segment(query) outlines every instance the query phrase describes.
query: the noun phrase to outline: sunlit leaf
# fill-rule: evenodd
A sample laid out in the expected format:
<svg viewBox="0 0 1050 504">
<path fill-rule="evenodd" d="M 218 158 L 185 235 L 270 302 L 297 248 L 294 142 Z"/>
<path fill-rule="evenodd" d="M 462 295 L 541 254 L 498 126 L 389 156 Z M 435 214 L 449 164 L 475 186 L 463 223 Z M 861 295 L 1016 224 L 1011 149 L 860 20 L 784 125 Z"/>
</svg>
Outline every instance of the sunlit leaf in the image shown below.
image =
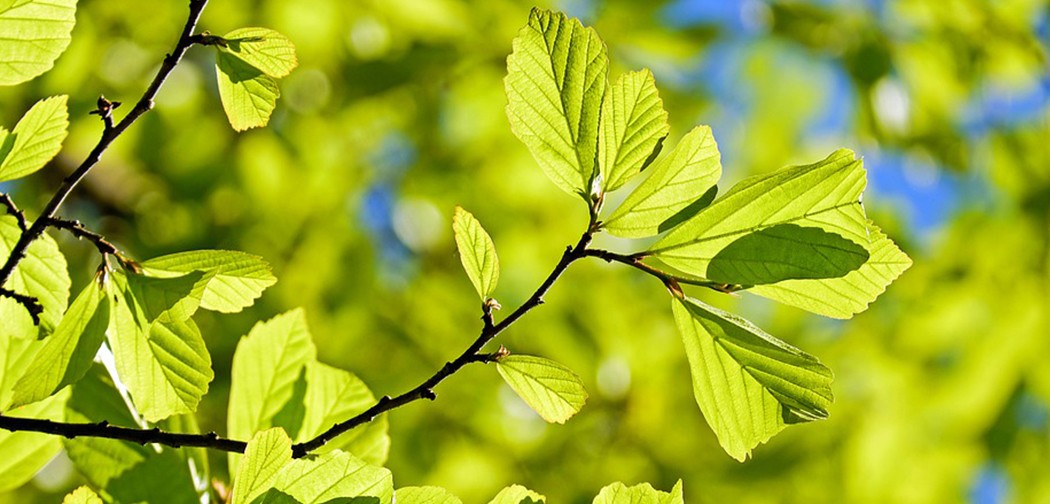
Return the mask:
<svg viewBox="0 0 1050 504">
<path fill-rule="evenodd" d="M 395 495 L 397 504 L 462 504 L 461 500 L 443 488 L 430 486 L 425 487 L 404 487 L 396 490 Z"/>
<path fill-rule="evenodd" d="M 272 488 L 284 472 L 285 468 L 292 460 L 292 442 L 283 429 L 273 428 L 256 433 L 249 441 L 233 482 L 233 491 L 229 504 L 247 504 L 253 502 Z"/>
<path fill-rule="evenodd" d="M 301 426 L 294 438 L 297 443 L 312 439 L 337 423 L 350 418 L 375 404 L 375 397 L 365 384 L 353 374 L 312 360 L 306 364 L 305 376 L 306 384 L 303 406 Z M 315 453 L 323 453 L 337 449 L 342 449 L 371 464 L 380 465 L 386 461 L 390 440 L 387 431 L 386 415 L 381 415 L 370 422 L 337 436 Z"/>
<path fill-rule="evenodd" d="M 623 74 L 614 81 L 606 93 L 601 113 L 600 134 L 598 141 L 598 158 L 603 181 L 603 187 L 606 192 L 614 191 L 646 167 L 647 161 L 651 161 L 669 132 L 667 117 L 652 74 L 648 69 Z"/>
<path fill-rule="evenodd" d="M 488 503 L 491 504 L 536 504 L 546 502 L 546 497 L 538 493 L 532 491 L 520 485 L 514 485 L 503 489 Z"/>
<path fill-rule="evenodd" d="M 533 8 L 527 26 L 523 27 L 513 42 L 513 51 L 507 61 L 508 72 L 504 83 L 508 102 L 506 111 L 513 131 L 525 144 L 546 174 L 562 189 L 571 194 L 578 194 L 588 201 L 595 170 L 599 117 L 606 85 L 608 61 L 605 45 L 594 29 L 583 27 L 579 20 L 561 14 Z"/>
<path fill-rule="evenodd" d="M 43 335 L 50 334 L 57 326 L 67 306 L 70 284 L 66 261 L 64 256 L 53 239 L 49 235 L 45 234 L 29 245 L 26 256 L 18 265 L 4 287 L 18 293 L 33 296 L 43 307 L 38 331 Z M 11 330 L 16 327 L 32 326 L 32 320 L 24 307 L 14 300 L 7 297 L 0 297 L 0 314 L 5 315 L 0 330 Z M 0 215 L 0 257 L 7 258 L 21 234 L 16 218 L 9 215 Z"/>
<path fill-rule="evenodd" d="M 19 178 L 39 170 L 58 153 L 67 134 L 68 124 L 67 95 L 60 95 L 38 101 L 19 121 L 10 133 L 0 130 L 0 181 Z M 5 46 L 9 42 L 0 34 Z"/>
<path fill-rule="evenodd" d="M 494 290 L 498 281 L 500 272 L 498 256 L 491 238 L 474 216 L 460 207 L 456 207 L 453 223 L 455 239 L 463 267 L 479 295 L 484 300 L 490 297 Z"/>
<path fill-rule="evenodd" d="M 870 258 L 864 247 L 837 234 L 828 232 L 816 227 L 803 227 L 793 224 L 778 224 L 741 236 L 721 249 L 711 260 L 707 268 L 707 279 L 719 282 L 749 285 L 764 285 L 792 279 L 813 279 L 838 278 L 858 269 Z"/>
<path fill-rule="evenodd" d="M 64 497 L 62 504 L 103 504 L 102 500 L 96 493 L 86 486 L 80 486 Z"/>
<path fill-rule="evenodd" d="M 6 331 L 0 334 L 0 353 L 3 357 L 3 361 L 0 361 L 0 411 L 7 411 L 14 400 L 14 390 L 15 386 L 28 369 L 29 364 L 33 361 L 37 352 L 43 347 L 45 341 L 37 340 L 35 335 L 24 335 L 8 332 L 8 327 L 6 323 L 0 325 L 0 330 Z"/>
<path fill-rule="evenodd" d="M 222 250 L 199 250 L 178 253 L 150 259 L 140 264 L 147 275 L 159 277 L 177 276 L 196 271 L 205 271 L 214 272 L 214 276 L 207 284 L 200 298 L 200 306 L 205 309 L 228 313 L 237 312 L 248 306 L 252 305 L 265 289 L 277 282 L 271 271 L 270 265 L 260 257 L 242 252 Z"/>
<path fill-rule="evenodd" d="M 361 499 L 362 502 L 373 502 L 377 504 L 392 504 L 394 491 L 392 475 L 388 469 L 368 464 L 348 453 L 340 451 L 334 451 L 315 457 L 298 459 L 285 466 L 277 477 L 275 484 L 275 494 L 292 498 L 276 498 L 275 502 L 296 502 L 307 504 L 330 502 L 334 500 L 344 500 L 349 501 L 367 497 L 379 500 Z"/>
<path fill-rule="evenodd" d="M 499 373 L 513 390 L 535 411 L 548 422 L 563 423 L 577 413 L 583 406 L 588 396 L 579 377 L 568 368 L 556 362 L 541 357 L 522 355 L 509 355 L 499 360 L 496 367 Z"/>
<path fill-rule="evenodd" d="M 19 0 L 0 3 L 0 38 L 3 42 L 0 46 L 0 85 L 13 85 L 27 81 L 51 69 L 55 61 L 69 45 L 71 32 L 75 22 L 76 0 Z"/>
<path fill-rule="evenodd" d="M 16 488 L 26 483 L 48 462 L 62 449 L 61 438 L 48 434 L 29 432 L 13 432 L 0 429 L 0 492 L 5 492 Z M 44 400 L 3 413 L 11 417 L 40 418 L 54 420 L 63 420 L 63 413 L 69 394 L 66 390 Z"/>
<path fill-rule="evenodd" d="M 629 487 L 619 482 L 604 487 L 594 499 L 592 504 L 684 504 L 681 479 L 680 479 L 669 493 L 656 490 L 648 483 L 644 483 Z"/>
<path fill-rule="evenodd" d="M 722 446 L 729 455 L 741 461 L 746 459 L 754 447 L 767 441 L 789 424 L 824 419 L 832 400 L 831 388 L 832 372 L 815 358 L 766 333 L 746 320 L 693 299 L 673 300 L 673 313 L 682 336 L 690 366 L 695 399 Z"/>
<path fill-rule="evenodd" d="M 265 126 L 276 106 L 276 101 L 280 94 L 278 82 L 273 78 L 235 56 L 221 51 L 217 54 L 216 66 L 219 95 L 232 128 L 237 131 L 243 131 L 252 128 Z"/>
<path fill-rule="evenodd" d="M 649 171 L 649 175 L 604 222 L 604 228 L 614 235 L 625 237 L 641 237 L 652 236 L 666 230 L 665 223 L 687 209 L 695 202 L 702 199 L 716 184 L 721 175 L 720 155 L 710 128 L 706 126 L 698 126 L 689 132 L 678 144 L 671 153 L 658 160 Z"/>
<path fill-rule="evenodd" d="M 219 50 L 228 52 L 271 77 L 280 78 L 289 74 L 298 64 L 293 43 L 284 35 L 271 29 L 256 27 L 235 29 L 223 36 L 227 44 Z"/>
</svg>

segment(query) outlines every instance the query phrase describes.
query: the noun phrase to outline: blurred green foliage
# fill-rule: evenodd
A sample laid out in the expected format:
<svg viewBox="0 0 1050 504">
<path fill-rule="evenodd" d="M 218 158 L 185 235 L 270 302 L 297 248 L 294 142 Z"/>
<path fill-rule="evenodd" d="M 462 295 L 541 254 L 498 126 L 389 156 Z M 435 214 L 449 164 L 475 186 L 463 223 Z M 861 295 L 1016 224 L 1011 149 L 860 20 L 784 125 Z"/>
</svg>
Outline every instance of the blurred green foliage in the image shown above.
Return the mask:
<svg viewBox="0 0 1050 504">
<path fill-rule="evenodd" d="M 1050 502 L 1050 365 L 1050 87 L 1048 47 L 1050 9 L 1043 0 L 890 0 L 797 2 L 643 2 L 565 1 L 554 5 L 596 27 L 609 45 L 613 74 L 649 66 L 655 75 L 677 139 L 696 123 L 713 124 L 729 182 L 794 163 L 815 161 L 838 146 L 865 152 L 871 183 L 866 205 L 916 263 L 870 310 L 845 323 L 819 318 L 745 294 L 738 298 L 696 291 L 704 301 L 732 309 L 816 356 L 837 372 L 830 420 L 787 429 L 741 465 L 724 454 L 694 404 L 682 345 L 658 281 L 598 261 L 573 266 L 537 309 L 499 338 L 511 351 L 552 357 L 579 373 L 592 396 L 582 412 L 564 425 L 547 425 L 514 396 L 490 366 L 470 366 L 439 387 L 435 403 L 414 403 L 389 415 L 392 443 L 389 464 L 397 486 L 440 485 L 469 502 L 481 502 L 511 482 L 524 484 L 556 502 L 587 502 L 605 483 L 647 481 L 664 490 L 683 478 L 687 503 L 896 502 Z M 295 42 L 301 66 L 282 81 L 282 96 L 268 129 L 231 132 L 219 103 L 210 51 L 194 48 L 159 95 L 156 108 L 114 145 L 62 213 L 83 220 L 139 260 L 198 247 L 243 250 L 267 258 L 279 280 L 250 310 L 234 315 L 202 313 L 197 320 L 213 357 L 216 379 L 200 408 L 201 429 L 224 431 L 232 350 L 254 321 L 303 305 L 322 361 L 355 372 L 379 395 L 398 393 L 415 385 L 468 345 L 480 327 L 478 302 L 458 264 L 450 226 L 456 204 L 482 219 L 499 250 L 503 272 L 496 298 L 510 308 L 523 302 L 587 223 L 578 201 L 555 189 L 510 131 L 504 111 L 505 57 L 532 4 L 508 1 L 382 0 L 212 0 L 200 26 L 217 34 L 242 26 L 271 26 Z M 43 95 L 69 93 L 72 124 L 64 152 L 36 176 L 2 186 L 34 216 L 60 179 L 83 159 L 102 129 L 88 114 L 98 95 L 129 103 L 140 94 L 182 25 L 185 1 L 151 2 L 147 15 L 138 2 L 81 0 L 71 45 L 54 70 L 26 85 L 0 89 L 0 124 L 9 124 Z M 8 502 L 53 502 L 83 480 L 58 459 L 26 487 L 0 496 Z M 92 246 L 55 233 L 69 259 L 75 290 L 87 283 L 98 261 Z M 604 235 L 597 245 L 622 249 L 623 242 Z M 214 466 L 222 468 L 223 454 L 209 453 Z"/>
</svg>

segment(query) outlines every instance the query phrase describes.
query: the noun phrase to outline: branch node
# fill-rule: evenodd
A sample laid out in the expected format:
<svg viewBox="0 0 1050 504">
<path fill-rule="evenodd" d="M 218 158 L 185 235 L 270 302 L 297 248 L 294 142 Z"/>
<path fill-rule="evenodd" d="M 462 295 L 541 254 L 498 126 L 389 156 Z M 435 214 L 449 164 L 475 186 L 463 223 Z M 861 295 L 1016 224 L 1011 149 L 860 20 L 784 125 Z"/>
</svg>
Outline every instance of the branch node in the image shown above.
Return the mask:
<svg viewBox="0 0 1050 504">
<path fill-rule="evenodd" d="M 437 396 L 435 392 L 429 388 L 424 388 L 420 393 L 421 397 L 432 401 L 436 400 Z"/>
</svg>

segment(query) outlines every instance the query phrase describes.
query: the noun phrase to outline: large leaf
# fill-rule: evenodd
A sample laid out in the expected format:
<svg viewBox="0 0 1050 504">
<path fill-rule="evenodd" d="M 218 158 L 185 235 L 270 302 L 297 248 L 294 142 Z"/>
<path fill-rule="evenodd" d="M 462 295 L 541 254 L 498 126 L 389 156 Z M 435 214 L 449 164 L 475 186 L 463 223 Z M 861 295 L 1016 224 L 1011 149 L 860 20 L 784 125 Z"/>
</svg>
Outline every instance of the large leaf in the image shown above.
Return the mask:
<svg viewBox="0 0 1050 504">
<path fill-rule="evenodd" d="M 579 377 L 568 368 L 556 362 L 541 357 L 522 355 L 509 355 L 499 360 L 496 367 L 499 373 L 513 390 L 535 411 L 548 422 L 563 423 L 577 413 L 583 406 L 588 396 Z"/>
<path fill-rule="evenodd" d="M 404 487 L 396 490 L 395 495 L 397 504 L 462 504 L 462 501 L 447 490 L 439 487 L 428 486 L 426 487 Z"/>
<path fill-rule="evenodd" d="M 619 482 L 604 487 L 594 499 L 592 504 L 684 504 L 682 483 L 680 479 L 669 493 L 656 490 L 649 484 L 645 483 L 629 487 Z"/>
<path fill-rule="evenodd" d="M 482 300 L 489 298 L 495 289 L 499 278 L 500 271 L 498 257 L 491 238 L 474 216 L 457 205 L 453 221 L 453 227 L 455 239 L 463 267 Z"/>
<path fill-rule="evenodd" d="M 0 429 L 0 492 L 9 491 L 26 483 L 48 462 L 62 449 L 61 438 L 48 434 L 29 432 L 12 432 Z M 41 418 L 55 420 L 62 420 L 66 402 L 69 396 L 69 392 L 62 392 L 45 400 L 4 413 L 12 417 Z"/>
<path fill-rule="evenodd" d="M 219 50 L 228 52 L 271 77 L 280 78 L 289 74 L 298 64 L 293 43 L 284 35 L 271 29 L 256 27 L 235 29 L 223 36 L 227 44 Z"/>
<path fill-rule="evenodd" d="M 693 299 L 673 300 L 674 317 L 682 335 L 691 370 L 695 400 L 726 452 L 742 462 L 756 445 L 765 442 L 789 424 L 826 418 L 832 399 L 831 387 L 832 372 L 815 358 L 766 333 L 746 320 Z"/>
<path fill-rule="evenodd" d="M 0 3 L 0 76 L 0 85 L 12 85 L 27 81 L 51 69 L 55 61 L 68 46 L 75 21 L 76 0 L 10 0 Z"/>
<path fill-rule="evenodd" d="M 207 284 L 200 298 L 200 306 L 205 309 L 228 313 L 237 312 L 248 306 L 252 305 L 265 289 L 276 283 L 269 264 L 260 257 L 242 252 L 222 250 L 201 250 L 184 252 L 153 258 L 141 264 L 144 272 L 152 276 L 163 277 L 177 276 L 196 271 L 214 272 L 214 276 Z"/>
<path fill-rule="evenodd" d="M 272 428 L 255 434 L 249 441 L 233 482 L 233 491 L 229 504 L 248 504 L 253 502 L 272 488 L 277 481 L 284 467 L 291 462 L 292 458 L 291 440 L 282 428 Z"/>
<path fill-rule="evenodd" d="M 672 152 L 655 163 L 648 178 L 634 190 L 614 212 L 605 220 L 604 227 L 612 234 L 624 237 L 643 237 L 655 235 L 668 229 L 667 223 L 676 219 L 684 211 L 700 209 L 691 207 L 696 202 L 706 203 L 704 198 L 714 187 L 721 175 L 720 155 L 709 126 L 698 126 L 689 132 L 678 144 Z"/>
<path fill-rule="evenodd" d="M 601 113 L 600 134 L 598 141 L 598 157 L 604 192 L 614 191 L 643 169 L 655 156 L 668 133 L 667 114 L 658 93 L 652 73 L 647 69 L 623 74 L 611 85 L 605 97 Z"/>
<path fill-rule="evenodd" d="M 316 350 L 310 338 L 303 311 L 296 309 L 255 325 L 247 336 L 243 337 L 237 346 L 232 363 L 230 396 L 228 410 L 228 436 L 238 439 L 248 439 L 257 432 L 270 427 L 274 418 L 293 397 L 295 386 L 306 363 L 315 359 Z M 239 454 L 229 454 L 231 472 L 235 468 Z"/>
<path fill-rule="evenodd" d="M 368 464 L 348 453 L 340 451 L 334 451 L 316 457 L 297 459 L 283 468 L 277 478 L 273 495 L 280 496 L 271 500 L 275 502 L 296 502 L 304 504 L 324 503 L 333 501 L 344 502 L 363 502 L 378 504 L 392 504 L 394 491 L 392 476 L 389 470 Z"/>
<path fill-rule="evenodd" d="M 252 128 L 265 126 L 276 106 L 276 101 L 280 94 L 278 82 L 258 69 L 230 53 L 220 51 L 217 55 L 216 65 L 219 94 L 230 124 L 237 131 L 243 131 Z"/>
<path fill-rule="evenodd" d="M 507 61 L 508 71 L 504 86 L 508 98 L 507 113 L 513 132 L 523 141 L 546 174 L 561 188 L 571 194 L 579 194 L 588 200 L 595 171 L 599 117 L 606 85 L 608 61 L 605 45 L 593 28 L 586 28 L 575 18 L 534 8 L 531 12 L 527 26 L 523 27 L 513 42 L 513 51 Z"/>
<path fill-rule="evenodd" d="M 0 181 L 19 178 L 39 170 L 58 153 L 67 134 L 68 123 L 67 95 L 60 95 L 38 101 L 19 121 L 9 134 L 0 127 Z M 0 36 L 6 46 L 7 41 Z"/>
<path fill-rule="evenodd" d="M 58 324 L 67 306 L 70 284 L 65 257 L 51 237 L 45 234 L 29 245 L 26 256 L 18 265 L 4 287 L 18 293 L 31 296 L 37 300 L 44 309 L 40 317 L 40 327 L 31 331 L 45 335 L 50 334 Z M 0 297 L 0 315 L 3 315 L 0 331 L 12 331 L 16 328 L 24 328 L 32 326 L 32 319 L 24 307 L 14 300 L 7 297 Z M 7 258 L 21 234 L 16 218 L 9 215 L 0 215 L 0 257 Z"/>
<path fill-rule="evenodd" d="M 525 487 L 518 485 L 512 485 L 501 490 L 488 504 L 536 504 L 546 502 L 545 496 L 530 490 Z"/>
<path fill-rule="evenodd" d="M 104 288 L 92 281 L 74 301 L 53 334 L 43 342 L 43 346 L 14 388 L 13 406 L 18 406 L 42 400 L 83 377 L 91 365 L 95 355 L 104 340 L 110 320 L 110 302 Z"/>
<path fill-rule="evenodd" d="M 301 420 L 301 426 L 294 438 L 297 443 L 312 439 L 337 423 L 350 418 L 375 404 L 375 397 L 365 384 L 353 374 L 312 360 L 306 364 L 305 373 L 306 387 L 302 403 Z M 385 463 L 391 441 L 387 433 L 387 420 L 384 414 L 374 420 L 340 435 L 325 444 L 317 453 L 341 449 L 352 453 L 357 457 L 369 463 L 380 465 Z"/>
</svg>

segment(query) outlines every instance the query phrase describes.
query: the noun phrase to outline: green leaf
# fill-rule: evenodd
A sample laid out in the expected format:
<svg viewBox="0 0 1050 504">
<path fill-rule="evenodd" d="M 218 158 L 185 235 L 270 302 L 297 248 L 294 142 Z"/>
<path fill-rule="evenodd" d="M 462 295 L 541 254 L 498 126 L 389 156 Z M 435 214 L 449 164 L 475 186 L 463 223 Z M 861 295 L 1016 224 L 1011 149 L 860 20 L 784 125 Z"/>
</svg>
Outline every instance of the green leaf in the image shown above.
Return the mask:
<svg viewBox="0 0 1050 504">
<path fill-rule="evenodd" d="M 134 297 L 136 306 L 141 312 L 143 324 L 155 321 L 169 322 L 186 320 L 191 317 L 199 307 L 204 291 L 212 276 L 211 272 L 194 271 L 177 277 L 157 278 L 133 273 L 125 275 L 119 272 L 115 274 L 129 287 L 129 294 Z"/>
<path fill-rule="evenodd" d="M 462 504 L 462 501 L 445 489 L 438 487 L 428 486 L 426 487 L 404 487 L 396 490 L 395 495 L 397 504 Z"/>
<path fill-rule="evenodd" d="M 231 54 L 219 51 L 217 55 L 216 69 L 220 97 L 231 126 L 237 131 L 243 131 L 252 128 L 265 126 L 276 106 L 276 101 L 280 94 L 278 82 L 258 69 Z"/>
<path fill-rule="evenodd" d="M 333 500 L 348 501 L 355 498 L 368 497 L 378 499 L 377 504 L 392 504 L 394 491 L 392 476 L 389 470 L 368 464 L 348 453 L 340 451 L 333 451 L 314 458 L 297 459 L 283 468 L 277 478 L 275 485 L 276 502 L 296 502 L 306 504 L 332 502 Z M 370 499 L 360 499 L 364 502 L 377 502 Z"/>
<path fill-rule="evenodd" d="M 766 333 L 746 320 L 693 299 L 675 299 L 672 305 L 675 319 L 682 335 L 691 371 L 695 399 L 722 446 L 728 454 L 740 461 L 745 460 L 755 446 L 768 440 L 788 424 L 805 422 L 827 418 L 827 409 L 833 401 L 831 389 L 832 372 L 815 358 Z"/>
<path fill-rule="evenodd" d="M 669 131 L 666 112 L 658 93 L 652 73 L 647 68 L 639 71 L 622 74 L 611 86 L 606 94 L 601 112 L 600 135 L 598 139 L 598 158 L 603 180 L 602 186 L 605 192 L 614 191 L 644 169 L 655 157 Z"/>
<path fill-rule="evenodd" d="M 482 300 L 488 299 L 494 291 L 498 281 L 500 271 L 498 258 L 492 239 L 474 216 L 457 205 L 453 221 L 453 228 L 456 242 L 462 264 L 468 276 Z"/>
<path fill-rule="evenodd" d="M 211 366 L 211 359 L 201 333 L 194 322 L 187 318 L 183 320 L 170 314 L 181 314 L 186 312 L 177 308 L 184 302 L 173 295 L 166 295 L 177 291 L 155 288 L 157 284 L 147 277 L 133 275 L 126 277 L 121 272 L 114 272 L 110 295 L 114 300 L 113 315 L 108 336 L 119 377 L 129 391 L 137 410 L 150 422 L 155 422 L 176 414 L 194 412 L 214 376 Z M 197 291 L 193 284 L 181 277 L 169 280 L 180 282 L 181 289 Z M 140 285 L 137 290 L 132 282 L 135 278 L 151 280 Z M 144 302 L 138 297 L 143 293 L 152 299 Z M 203 273 L 188 274 L 200 280 Z M 147 313 L 157 314 L 152 322 Z M 162 310 L 157 307 L 171 307 Z"/>
<path fill-rule="evenodd" d="M 586 28 L 575 18 L 534 8 L 527 24 L 513 41 L 513 51 L 507 61 L 508 71 L 505 81 L 508 104 L 506 110 L 513 132 L 528 148 L 547 176 L 566 192 L 583 196 L 588 202 L 595 171 L 599 117 L 606 85 L 608 60 L 604 43 L 593 28 Z"/>
<path fill-rule="evenodd" d="M 68 125 L 67 95 L 60 95 L 38 101 L 19 121 L 11 132 L 0 131 L 0 181 L 16 179 L 38 171 L 60 151 L 62 143 L 66 137 Z M 0 34 L 0 40 L 7 42 Z"/>
<path fill-rule="evenodd" d="M 76 0 L 20 0 L 5 2 L 6 6 L 0 8 L 0 38 L 3 42 L 0 46 L 0 85 L 14 85 L 30 80 L 52 68 L 56 59 L 64 52 L 70 41 L 71 32 L 75 23 Z"/>
<path fill-rule="evenodd" d="M 146 274 L 157 277 L 166 277 L 177 276 L 196 271 L 214 272 L 214 276 L 207 284 L 200 298 L 200 306 L 205 309 L 227 313 L 239 312 L 244 308 L 252 305 L 265 289 L 275 284 L 277 280 L 272 274 L 270 265 L 260 257 L 242 252 L 222 250 L 201 250 L 183 252 L 154 258 L 140 264 Z"/>
<path fill-rule="evenodd" d="M 648 483 L 644 483 L 629 487 L 619 482 L 604 487 L 594 499 L 592 504 L 684 504 L 682 484 L 680 479 L 669 493 L 656 490 Z"/>
<path fill-rule="evenodd" d="M 104 288 L 95 282 L 90 282 L 74 301 L 53 334 L 43 342 L 43 346 L 14 388 L 13 406 L 18 406 L 39 401 L 76 382 L 86 373 L 105 337 L 110 320 L 110 303 Z"/>
<path fill-rule="evenodd" d="M 306 387 L 302 405 L 302 419 L 301 426 L 294 438 L 296 442 L 304 442 L 317 436 L 335 424 L 348 419 L 374 405 L 376 401 L 374 395 L 362 381 L 352 373 L 314 361 L 306 362 L 305 375 Z M 390 445 L 386 415 L 382 415 L 374 420 L 340 435 L 327 443 L 315 453 L 323 453 L 337 449 L 347 451 L 369 463 L 381 466 L 386 460 Z"/>
<path fill-rule="evenodd" d="M 519 485 L 514 485 L 503 489 L 488 503 L 491 504 L 533 504 L 546 502 L 546 497 Z"/>
<path fill-rule="evenodd" d="M 256 433 L 249 442 L 233 482 L 233 489 L 230 504 L 246 504 L 251 503 L 271 489 L 284 471 L 285 466 L 292 462 L 292 442 L 283 429 L 273 428 Z"/>
<path fill-rule="evenodd" d="M 0 429 L 0 492 L 5 492 L 21 486 L 26 483 L 62 449 L 61 438 L 48 434 L 29 432 L 12 432 Z M 41 418 L 53 420 L 63 420 L 63 413 L 69 393 L 63 392 L 44 400 L 4 413 L 12 417 Z"/>
<path fill-rule="evenodd" d="M 499 373 L 510 387 L 535 411 L 547 422 L 563 423 L 577 413 L 583 406 L 588 396 L 579 377 L 568 368 L 554 361 L 540 357 L 524 355 L 509 355 L 499 360 L 496 366 Z"/>
<path fill-rule="evenodd" d="M 27 336 L 16 333 L 8 332 L 9 327 L 5 320 L 0 326 L 0 355 L 3 359 L 0 363 L 0 412 L 8 410 L 13 401 L 15 385 L 27 371 L 36 354 L 44 346 L 44 341 L 36 339 L 35 335 Z"/>
<path fill-rule="evenodd" d="M 770 284 L 789 279 L 817 279 L 841 277 L 861 267 L 869 258 L 867 250 L 850 240 L 816 227 L 803 227 L 793 224 L 778 224 L 740 237 L 727 245 L 712 258 L 707 268 L 707 278 L 713 281 L 733 284 L 754 285 Z"/>
<path fill-rule="evenodd" d="M 235 29 L 222 37 L 226 42 L 225 48 L 220 46 L 220 51 L 226 51 L 271 77 L 278 78 L 287 76 L 298 64 L 293 43 L 284 35 L 271 29 L 255 27 Z"/>
<path fill-rule="evenodd" d="M 232 363 L 230 396 L 228 410 L 228 436 L 238 439 L 248 439 L 257 432 L 270 427 L 275 416 L 293 397 L 294 387 L 304 366 L 316 358 L 316 350 L 310 336 L 303 311 L 296 309 L 255 325 L 247 336 L 243 337 L 237 346 Z M 236 465 L 239 455 L 231 453 L 229 457 L 231 472 Z"/>
<path fill-rule="evenodd" d="M 57 326 L 67 306 L 70 284 L 66 261 L 64 256 L 53 239 L 48 234 L 44 234 L 28 246 L 26 257 L 21 261 L 8 281 L 4 286 L 13 291 L 34 297 L 43 307 L 43 312 L 40 317 L 40 328 L 31 330 L 43 336 L 51 333 Z M 33 326 L 31 317 L 22 305 L 10 298 L 0 296 L 0 315 L 3 315 L 3 326 L 9 330 L 19 327 L 24 328 Z M 0 215 L 0 257 L 8 257 L 13 247 L 22 234 L 15 218 L 9 215 Z"/>
<path fill-rule="evenodd" d="M 651 168 L 649 177 L 632 192 L 604 223 L 604 228 L 614 235 L 624 237 L 643 237 L 652 236 L 666 230 L 664 223 L 675 217 L 694 202 L 702 199 L 707 192 L 714 187 L 721 175 L 720 154 L 709 126 L 698 126 L 688 133 L 668 156 L 662 158 Z"/>
<path fill-rule="evenodd" d="M 102 500 L 96 493 L 86 486 L 80 486 L 72 492 L 64 497 L 62 504 L 103 504 Z"/>
</svg>

